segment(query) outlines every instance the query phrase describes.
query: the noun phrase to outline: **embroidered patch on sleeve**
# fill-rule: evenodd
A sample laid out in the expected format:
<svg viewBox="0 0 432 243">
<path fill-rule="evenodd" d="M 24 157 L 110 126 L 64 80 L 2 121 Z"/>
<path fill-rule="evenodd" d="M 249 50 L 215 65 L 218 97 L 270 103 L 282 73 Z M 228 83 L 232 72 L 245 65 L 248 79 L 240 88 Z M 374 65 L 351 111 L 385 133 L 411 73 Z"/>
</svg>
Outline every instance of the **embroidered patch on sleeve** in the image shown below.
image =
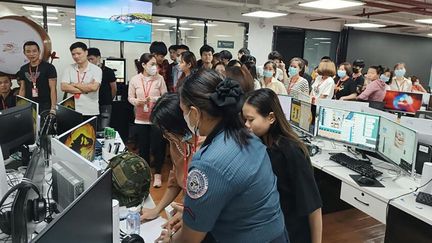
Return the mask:
<svg viewBox="0 0 432 243">
<path fill-rule="evenodd" d="M 203 196 L 207 192 L 208 188 L 208 179 L 206 175 L 201 171 L 197 169 L 194 169 L 189 172 L 187 179 L 187 193 L 189 197 L 193 199 L 197 199 Z"/>
</svg>

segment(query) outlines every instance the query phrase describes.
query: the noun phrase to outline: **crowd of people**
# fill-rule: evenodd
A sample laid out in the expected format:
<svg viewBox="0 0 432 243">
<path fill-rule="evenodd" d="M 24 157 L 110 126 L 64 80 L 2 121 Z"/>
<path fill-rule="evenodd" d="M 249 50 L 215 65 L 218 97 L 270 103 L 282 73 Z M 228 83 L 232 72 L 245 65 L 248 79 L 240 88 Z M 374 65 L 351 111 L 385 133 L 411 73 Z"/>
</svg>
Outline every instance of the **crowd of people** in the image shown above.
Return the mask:
<svg viewBox="0 0 432 243">
<path fill-rule="evenodd" d="M 137 73 L 129 81 L 128 100 L 134 107 L 136 126 L 138 130 L 138 141 L 139 155 L 154 167 L 153 187 L 161 187 L 163 179 L 161 173 L 167 146 L 172 162 L 167 188 L 161 201 L 152 209 L 141 209 L 141 221 L 155 219 L 184 190 L 184 205 L 172 203 L 177 213 L 169 222 L 158 240 L 164 242 L 301 242 L 320 243 L 322 233 L 321 198 L 315 181 L 307 148 L 293 130 L 285 117 L 277 96 L 281 94 L 308 100 L 313 103 L 321 99 L 383 101 L 386 90 L 417 92 L 426 92 L 416 76 L 406 77 L 406 64 L 398 63 L 392 69 L 378 65 L 369 67 L 364 75 L 365 62 L 359 59 L 352 63 L 344 62 L 337 66 L 329 57 L 323 57 L 318 66 L 309 74 L 307 60 L 295 56 L 285 65 L 283 56 L 276 51 L 270 53 L 266 62 L 261 66 L 257 65 L 255 57 L 245 48 L 239 49 L 236 60 L 227 49 L 217 53 L 210 45 L 204 45 L 199 49 L 200 59 L 185 45 L 173 45 L 168 47 L 162 42 L 155 41 L 150 45 L 149 52 L 143 54 L 135 62 Z M 116 93 L 116 78 L 113 71 L 102 64 L 100 51 L 96 48 L 88 48 L 83 42 L 76 42 L 69 47 L 74 62 L 63 71 L 60 90 L 75 97 L 76 110 L 86 118 L 95 116 L 110 117 L 112 100 Z M 54 112 L 57 101 L 57 72 L 54 66 L 40 59 L 40 48 L 36 42 L 29 41 L 24 44 L 23 51 L 29 62 L 21 68 L 17 75 L 20 87 L 17 93 L 39 103 L 41 112 L 46 111 Z M 15 106 L 15 101 L 10 77 L 0 73 L 0 110 Z M 169 54 L 170 61 L 164 58 Z"/>
</svg>

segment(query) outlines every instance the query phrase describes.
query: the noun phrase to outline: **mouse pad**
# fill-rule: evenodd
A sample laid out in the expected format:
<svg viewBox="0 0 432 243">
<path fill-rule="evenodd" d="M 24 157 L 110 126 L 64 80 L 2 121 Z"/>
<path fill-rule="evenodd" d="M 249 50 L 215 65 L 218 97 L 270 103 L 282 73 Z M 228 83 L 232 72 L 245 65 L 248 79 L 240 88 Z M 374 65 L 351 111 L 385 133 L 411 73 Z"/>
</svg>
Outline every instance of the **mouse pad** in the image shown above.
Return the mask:
<svg viewBox="0 0 432 243">
<path fill-rule="evenodd" d="M 363 176 L 360 175 L 349 175 L 359 186 L 364 187 L 385 187 L 385 186 L 375 179 L 374 182 L 374 184 L 370 185 L 366 185 L 359 182 L 358 181 L 359 178 Z"/>
</svg>

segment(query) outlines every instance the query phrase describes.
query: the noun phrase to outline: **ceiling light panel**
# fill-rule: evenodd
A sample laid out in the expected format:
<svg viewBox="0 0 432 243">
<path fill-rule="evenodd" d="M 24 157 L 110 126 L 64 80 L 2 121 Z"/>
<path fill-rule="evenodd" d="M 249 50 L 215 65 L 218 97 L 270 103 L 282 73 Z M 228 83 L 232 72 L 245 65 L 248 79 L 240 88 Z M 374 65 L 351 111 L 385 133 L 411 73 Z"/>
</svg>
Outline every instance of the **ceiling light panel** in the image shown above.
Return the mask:
<svg viewBox="0 0 432 243">
<path fill-rule="evenodd" d="M 330 10 L 340 9 L 364 5 L 365 3 L 358 1 L 337 0 L 318 0 L 316 1 L 308 2 L 304 3 L 300 3 L 299 6 L 303 7 L 314 8 Z"/>
<path fill-rule="evenodd" d="M 268 11 L 252 11 L 254 12 L 245 13 L 241 14 L 244 16 L 251 17 L 268 18 L 272 18 L 284 16 L 288 15 L 285 13 L 274 12 Z"/>
</svg>

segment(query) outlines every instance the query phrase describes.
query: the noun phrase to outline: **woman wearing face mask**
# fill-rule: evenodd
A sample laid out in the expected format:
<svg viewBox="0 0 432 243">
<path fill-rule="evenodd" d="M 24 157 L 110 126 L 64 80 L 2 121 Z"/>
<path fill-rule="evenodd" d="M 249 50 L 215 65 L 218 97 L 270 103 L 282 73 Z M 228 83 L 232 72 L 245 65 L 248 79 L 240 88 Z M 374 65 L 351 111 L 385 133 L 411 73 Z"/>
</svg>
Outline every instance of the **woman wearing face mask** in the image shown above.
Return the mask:
<svg viewBox="0 0 432 243">
<path fill-rule="evenodd" d="M 267 151 L 270 157 L 273 170 L 278 179 L 277 185 L 280 196 L 280 203 L 285 219 L 285 224 L 288 231 L 291 243 L 320 243 L 322 232 L 322 218 L 321 211 L 322 203 L 316 183 L 314 179 L 313 170 L 306 146 L 300 140 L 287 121 L 283 112 L 277 96 L 274 92 L 268 89 L 261 89 L 253 92 L 248 96 L 243 107 L 243 115 L 246 122 L 246 127 L 259 137 L 267 147 Z"/>
<path fill-rule="evenodd" d="M 377 101 L 382 102 L 384 99 L 387 87 L 386 83 L 391 79 L 391 72 L 389 68 L 385 68 L 381 66 L 372 66 L 368 68 L 367 77 L 373 81 L 367 85 L 365 89 L 357 98 L 358 100 Z"/>
<path fill-rule="evenodd" d="M 289 77 L 287 80 L 286 84 L 287 90 L 287 94 L 293 97 L 298 98 L 298 94 L 301 93 L 306 94 L 304 95 L 309 95 L 309 85 L 307 80 L 300 76 L 300 71 L 303 70 L 304 66 L 302 59 L 298 58 L 294 58 L 290 60 L 290 65 L 288 69 L 288 73 Z"/>
<path fill-rule="evenodd" d="M 423 93 L 427 93 L 427 92 L 424 88 L 420 83 L 419 79 L 415 76 L 413 76 L 411 77 L 412 87 L 412 91 L 410 92 Z"/>
<path fill-rule="evenodd" d="M 182 74 L 179 78 L 179 79 L 176 85 L 176 89 L 174 90 L 178 91 L 187 76 L 188 77 L 193 72 L 194 72 L 197 67 L 197 63 L 196 58 L 193 52 L 188 51 L 185 51 L 180 55 L 180 59 L 179 66 L 182 72 Z"/>
<path fill-rule="evenodd" d="M 352 72 L 351 64 L 347 62 L 341 63 L 337 71 L 336 85 L 335 90 L 334 98 L 337 100 L 352 100 L 356 99 L 357 95 L 357 91 L 356 93 L 357 87 L 356 82 L 351 78 Z"/>
<path fill-rule="evenodd" d="M 148 53 L 144 53 L 139 60 L 136 60 L 136 66 L 139 74 L 132 77 L 129 84 L 128 96 L 128 100 L 135 108 L 135 123 L 138 127 L 138 139 L 139 155 L 155 167 L 154 183 L 153 187 L 160 187 L 162 183 L 161 172 L 162 167 L 165 156 L 165 143 L 159 129 L 150 123 L 150 115 L 155 102 L 161 95 L 167 92 L 167 88 L 163 77 L 157 73 L 157 64 L 154 55 Z M 154 158 L 154 163 L 150 163 L 150 153 L 152 153 Z"/>
<path fill-rule="evenodd" d="M 317 71 L 318 75 L 312 85 L 311 95 L 312 99 L 312 103 L 314 103 L 315 105 L 317 99 L 332 99 L 334 94 L 334 91 L 335 83 L 332 77 L 336 74 L 336 69 L 335 64 L 331 61 L 322 61 L 319 65 L 318 69 Z"/>
<path fill-rule="evenodd" d="M 273 242 L 289 242 L 287 233 L 284 226 L 283 216 L 279 203 L 279 196 L 276 186 L 276 178 L 273 173 L 268 155 L 265 147 L 258 138 L 250 134 L 245 127 L 239 114 L 241 107 L 243 95 L 239 84 L 235 81 L 230 79 L 222 80 L 218 74 L 209 70 L 201 70 L 187 79 L 180 91 L 181 101 L 181 108 L 187 124 L 194 133 L 206 136 L 206 140 L 194 156 L 189 166 L 183 213 L 183 227 L 173 235 L 170 227 L 157 239 L 162 242 L 201 242 L 209 231 L 217 242 L 246 242 L 250 243 Z"/>
<path fill-rule="evenodd" d="M 261 81 L 261 87 L 263 88 L 267 88 L 271 89 L 277 94 L 282 94 L 286 95 L 287 93 L 285 87 L 282 82 L 278 81 L 275 77 L 277 68 L 275 63 L 273 61 L 269 61 L 264 64 L 263 71 L 263 77 Z"/>
<path fill-rule="evenodd" d="M 410 79 L 405 78 L 406 70 L 405 64 L 403 63 L 399 63 L 395 65 L 394 70 L 394 76 L 390 85 L 390 90 L 407 92 L 411 92 L 412 88 L 412 83 Z"/>
</svg>

